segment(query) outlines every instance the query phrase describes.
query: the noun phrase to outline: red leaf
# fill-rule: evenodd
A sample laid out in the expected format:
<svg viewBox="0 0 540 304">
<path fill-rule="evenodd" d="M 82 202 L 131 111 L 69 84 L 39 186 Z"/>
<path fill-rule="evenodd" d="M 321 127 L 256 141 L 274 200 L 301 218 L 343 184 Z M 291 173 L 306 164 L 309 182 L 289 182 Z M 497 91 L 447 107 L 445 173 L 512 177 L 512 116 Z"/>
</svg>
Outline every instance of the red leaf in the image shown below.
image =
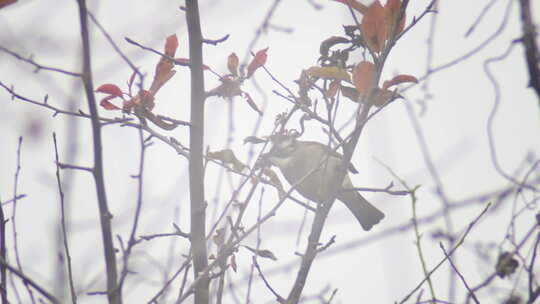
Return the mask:
<svg viewBox="0 0 540 304">
<path fill-rule="evenodd" d="M 360 28 L 363 36 L 368 46 L 371 51 L 376 53 L 380 52 L 384 48 L 384 44 L 387 37 L 386 31 L 387 27 L 385 21 L 385 9 L 381 5 L 379 1 L 377 0 L 370 5 L 365 15 L 362 20 Z"/>
<path fill-rule="evenodd" d="M 362 95 L 366 95 L 370 93 L 370 92 L 375 86 L 375 66 L 372 62 L 362 61 L 353 68 L 352 79 L 353 77 L 353 83 L 358 92 Z"/>
<path fill-rule="evenodd" d="M 108 94 L 117 97 L 122 97 L 123 94 L 120 88 L 117 86 L 113 84 L 103 84 L 96 89 L 96 93 L 97 92 Z"/>
<path fill-rule="evenodd" d="M 179 44 L 178 43 L 177 37 L 176 34 L 174 34 L 167 37 L 165 45 L 165 54 L 171 57 L 174 57 L 176 50 Z"/>
<path fill-rule="evenodd" d="M 116 96 L 110 95 L 101 100 L 100 105 L 101 106 L 107 110 L 120 110 L 122 109 L 116 106 L 110 102 L 108 101 L 115 98 L 116 98 Z"/>
<path fill-rule="evenodd" d="M 400 74 L 402 75 L 395 76 L 393 79 L 385 81 L 382 88 L 383 88 L 383 90 L 395 85 L 403 83 L 418 83 L 418 79 L 415 77 L 411 75 L 410 75 Z"/>
<path fill-rule="evenodd" d="M 227 66 L 230 72 L 235 76 L 239 75 L 238 74 L 239 57 L 233 52 L 228 57 L 228 59 Z"/>
<path fill-rule="evenodd" d="M 262 116 L 263 115 L 262 111 L 260 111 L 256 104 L 254 102 L 249 94 L 245 92 L 242 92 L 243 97 L 245 98 L 249 106 L 253 109 L 260 115 Z"/>
<path fill-rule="evenodd" d="M 267 53 L 266 53 L 269 48 L 268 47 L 266 48 L 258 51 L 255 55 L 253 59 L 250 63 L 247 68 L 247 78 L 250 78 L 252 75 L 257 69 L 265 64 L 267 59 Z"/>
</svg>

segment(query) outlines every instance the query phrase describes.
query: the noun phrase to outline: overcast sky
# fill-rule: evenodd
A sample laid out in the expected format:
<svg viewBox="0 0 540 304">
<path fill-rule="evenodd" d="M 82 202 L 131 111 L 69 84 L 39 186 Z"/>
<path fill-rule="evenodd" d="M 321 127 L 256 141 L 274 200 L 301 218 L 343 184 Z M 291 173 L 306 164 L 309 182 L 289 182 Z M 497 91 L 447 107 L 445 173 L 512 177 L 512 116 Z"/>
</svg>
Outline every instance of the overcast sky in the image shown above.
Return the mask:
<svg viewBox="0 0 540 304">
<path fill-rule="evenodd" d="M 367 124 L 352 161 L 361 173 L 352 176 L 355 186 L 381 188 L 393 181 L 398 189 L 398 182 L 375 159 L 382 161 L 411 186 L 422 185 L 418 193 L 419 218 L 440 209 L 442 203 L 434 194 L 434 183 L 426 167 L 405 103 L 409 104 L 420 125 L 447 195 L 455 202 L 504 187 L 510 183 L 495 170 L 487 136 L 487 121 L 496 101 L 496 92 L 485 71 L 485 60 L 502 55 L 521 32 L 517 1 L 453 1 L 441 1 L 435 27 L 431 67 L 438 67 L 470 52 L 501 28 L 501 33 L 485 48 L 464 61 L 440 71 L 402 94 L 407 100 L 393 103 Z M 59 115 L 52 119 L 52 111 L 12 99 L 5 90 L 0 90 L 0 201 L 12 198 L 18 136 L 24 136 L 18 192 L 28 196 L 18 202 L 17 215 L 19 249 L 24 271 L 51 290 L 55 284 L 57 262 L 59 203 L 56 185 L 52 133 L 57 132 L 61 160 L 88 167 L 92 161 L 90 121 Z M 370 232 L 361 231 L 345 207 L 335 204 L 322 237 L 324 243 L 336 234 L 336 243 L 316 260 L 303 294 L 312 295 L 339 288 L 333 303 L 389 303 L 403 298 L 423 278 L 411 229 L 361 245 L 360 241 L 411 220 L 410 198 L 366 193 L 370 201 L 386 213 L 386 218 Z M 346 7 L 334 1 L 312 0 L 324 9 L 318 10 L 306 0 L 283 0 L 274 12 L 269 30 L 261 35 L 252 51 L 269 47 L 266 67 L 282 82 L 294 91 L 301 70 L 316 65 L 320 41 L 342 33 L 342 24 L 354 24 Z M 0 11 L 0 45 L 47 65 L 78 72 L 80 47 L 78 12 L 75 1 L 60 1 L 52 10 L 50 1 L 22 1 Z M 539 156 L 539 103 L 529 88 L 521 44 L 515 46 L 506 59 L 487 66 L 498 82 L 500 93 L 492 128 L 498 163 L 507 174 L 524 173 Z M 157 56 L 127 43 L 124 36 L 161 51 L 167 35 L 177 34 L 180 44 L 176 57 L 188 57 L 187 31 L 180 1 L 123 0 L 119 1 L 90 1 L 89 8 L 115 41 L 138 67 L 152 77 Z M 189 200 L 186 159 L 158 140 L 147 151 L 143 212 L 139 235 L 172 232 L 172 222 L 189 231 Z M 88 172 L 64 171 L 63 175 L 72 222 L 71 244 L 77 288 L 86 292 L 105 288 L 97 207 L 93 182 Z M 243 59 L 258 27 L 274 1 L 200 1 L 202 28 L 205 38 L 216 39 L 230 33 L 229 40 L 217 46 L 204 46 L 204 63 L 219 73 L 225 73 L 227 56 L 234 51 Z M 137 130 L 116 125 L 103 128 L 106 180 L 110 208 L 114 216 L 115 233 L 127 240 L 136 201 L 136 181 L 129 176 L 137 172 L 139 151 Z M 262 247 L 272 250 L 279 261 L 259 260 L 273 287 L 284 297 L 289 291 L 300 260 L 294 253 L 304 251 L 310 224 L 304 227 L 298 244 L 297 239 L 305 209 L 289 201 L 261 230 Z M 80 84 L 73 78 L 53 72 L 32 73 L 32 66 L 0 52 L 0 80 L 30 99 L 41 100 L 48 93 L 48 102 L 60 108 L 88 111 Z M 251 147 L 242 140 L 253 133 L 258 116 L 240 97 L 231 103 L 214 97 L 207 100 L 205 144 L 212 152 L 229 146 L 242 161 L 248 162 Z M 187 240 L 159 239 L 139 245 L 133 258 L 133 288 L 126 290 L 126 303 L 144 303 L 159 290 L 163 269 L 175 270 L 183 261 L 179 256 L 188 252 Z M 428 15 L 404 36 L 390 55 L 382 79 L 401 73 L 424 77 L 428 63 L 428 41 L 433 14 Z M 115 83 L 124 88 L 131 71 L 99 31 L 92 26 L 92 52 L 94 84 Z M 276 115 L 291 108 L 291 104 L 271 92 L 286 93 L 263 72 L 257 72 L 254 80 L 243 87 L 264 111 L 256 136 L 270 135 Z M 155 112 L 183 120 L 189 120 L 189 71 L 178 67 L 176 76 L 157 93 Z M 230 198 L 231 188 L 241 180 L 210 163 L 207 169 L 206 194 L 209 202 L 208 215 L 212 219 Z M 506 232 L 499 223 L 508 221 L 509 205 L 501 207 L 473 230 L 469 240 L 498 244 Z M 494 265 L 478 259 L 471 245 L 461 249 L 458 256 L 464 275 L 475 285 Z M 443 257 L 437 240 L 433 241 L 429 234 L 446 227 L 442 219 L 421 227 L 429 269 Z M 236 254 L 240 271 L 227 277 L 236 282 L 236 296 L 244 302 L 251 255 L 245 249 Z M 479 204 L 452 212 L 456 232 L 461 232 L 485 207 Z M 272 302 L 273 296 L 258 279 L 251 294 L 254 303 Z M 448 271 L 443 267 L 434 277 L 439 297 L 446 298 Z M 407 24 L 422 13 L 429 1 L 411 1 L 407 13 Z M 327 138 L 315 122 L 308 122 L 305 138 L 322 142 Z M 246 228 L 257 220 L 259 189 L 245 218 Z M 277 198 L 274 188 L 264 187 L 263 211 L 272 207 Z M 337 126 L 346 123 L 356 106 L 345 100 Z M 180 128 L 166 134 L 188 145 L 187 129 Z M 472 33 L 464 36 L 489 2 L 494 3 Z M 103 297 L 80 295 L 81 303 L 103 303 Z M 219 85 L 217 78 L 206 73 L 206 89 Z M 102 116 L 114 117 L 120 114 L 99 109 Z M 255 246 L 256 238 L 254 234 L 245 244 Z M 3 206 L 8 215 L 13 211 L 12 204 Z M 168 264 L 171 247 L 176 258 Z M 527 228 L 532 218 L 516 228 Z M 8 245 L 12 244 L 10 222 Z M 293 119 L 291 127 L 299 126 Z"/>
</svg>

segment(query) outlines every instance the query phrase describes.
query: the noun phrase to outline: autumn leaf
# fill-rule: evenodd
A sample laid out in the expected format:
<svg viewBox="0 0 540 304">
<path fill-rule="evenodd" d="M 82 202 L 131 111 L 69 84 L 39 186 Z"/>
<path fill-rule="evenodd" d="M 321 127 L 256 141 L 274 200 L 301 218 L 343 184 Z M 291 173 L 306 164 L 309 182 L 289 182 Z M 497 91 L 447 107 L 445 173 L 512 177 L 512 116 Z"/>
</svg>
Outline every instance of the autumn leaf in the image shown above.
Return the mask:
<svg viewBox="0 0 540 304">
<path fill-rule="evenodd" d="M 178 46 L 179 45 L 176 34 L 174 34 L 167 37 L 165 45 L 165 54 L 170 57 L 174 57 L 175 54 Z"/>
<path fill-rule="evenodd" d="M 418 83 L 418 79 L 415 77 L 411 75 L 402 74 L 397 76 L 396 76 L 390 80 L 385 81 L 383 84 L 383 89 L 386 89 L 392 86 L 403 83 Z"/>
<path fill-rule="evenodd" d="M 237 55 L 233 52 L 228 57 L 227 65 L 228 69 L 232 75 L 236 76 L 238 75 L 238 71 L 239 59 Z"/>
<path fill-rule="evenodd" d="M 230 76 L 226 76 L 219 79 L 222 83 L 217 87 L 209 91 L 208 94 L 209 96 L 216 95 L 220 97 L 233 98 L 231 97 L 242 95 L 243 91 L 241 89 L 241 83 L 238 79 L 234 79 Z"/>
<path fill-rule="evenodd" d="M 156 66 L 155 73 L 153 81 L 149 90 L 152 95 L 155 95 L 161 87 L 175 75 L 176 71 L 172 70 L 174 66 L 173 61 L 165 57 L 161 57 L 160 60 Z M 174 57 L 178 43 L 176 35 L 170 35 L 167 39 L 165 45 L 165 54 L 170 57 Z"/>
<path fill-rule="evenodd" d="M 246 168 L 248 168 L 248 166 L 240 162 L 236 157 L 234 153 L 231 149 L 224 149 L 226 150 L 222 150 L 214 152 L 208 152 L 207 155 L 210 158 L 217 160 L 219 160 L 226 164 L 230 164 L 232 165 L 234 170 L 240 172 Z"/>
<path fill-rule="evenodd" d="M 380 107 L 384 105 L 388 102 L 395 99 L 400 96 L 396 91 L 391 91 L 387 89 L 384 89 L 376 88 L 373 97 L 372 101 L 374 106 Z"/>
<path fill-rule="evenodd" d="M 356 89 L 361 95 L 365 95 L 369 94 L 371 90 L 375 87 L 375 66 L 372 62 L 362 61 L 353 68 L 353 74 L 352 72 L 353 83 Z"/>
<path fill-rule="evenodd" d="M 172 70 L 168 70 L 167 67 L 161 68 L 160 70 L 159 66 L 156 70 L 156 74 L 149 90 L 153 96 L 154 95 L 155 95 L 163 85 L 167 82 L 175 75 L 176 71 Z"/>
<path fill-rule="evenodd" d="M 277 259 L 273 253 L 269 250 L 265 249 L 258 249 L 254 248 L 244 245 L 242 245 L 242 246 L 258 256 L 270 259 L 274 261 L 277 261 Z"/>
<path fill-rule="evenodd" d="M 255 136 L 249 136 L 245 138 L 244 138 L 243 142 L 244 144 L 248 143 L 255 144 L 266 143 L 267 141 L 263 139 L 259 138 Z"/>
<path fill-rule="evenodd" d="M 278 190 L 280 198 L 283 198 L 286 194 L 283 188 L 283 186 L 279 179 L 277 175 L 274 171 L 269 168 L 264 168 L 263 173 L 263 174 L 269 178 L 269 183 L 275 186 Z"/>
<path fill-rule="evenodd" d="M 113 84 L 104 84 L 100 86 L 94 91 L 107 94 L 117 97 L 122 97 L 123 94 L 120 88 L 117 86 Z"/>
<path fill-rule="evenodd" d="M 320 54 L 323 56 L 328 56 L 328 55 L 330 48 L 337 44 L 350 42 L 349 41 L 349 39 L 343 37 L 337 36 L 333 36 L 329 38 L 324 40 L 320 45 Z"/>
<path fill-rule="evenodd" d="M 309 68 L 306 72 L 309 76 L 314 77 L 322 78 L 326 79 L 341 80 L 345 81 L 350 82 L 351 80 L 349 73 L 347 73 L 347 71 L 336 66 L 327 66 L 323 67 L 313 67 Z"/>
<path fill-rule="evenodd" d="M 368 8 L 363 4 L 355 0 L 334 0 L 334 1 L 342 3 L 346 5 L 349 5 L 354 9 L 362 14 L 364 14 L 367 12 Z"/>
<path fill-rule="evenodd" d="M 357 103 L 360 95 L 358 91 L 354 88 L 347 86 L 342 85 L 340 86 L 341 94 L 344 96 Z"/>
<path fill-rule="evenodd" d="M 386 30 L 387 27 L 385 21 L 385 9 L 381 5 L 379 1 L 375 1 L 368 7 L 367 11 L 362 20 L 360 27 L 362 35 L 368 46 L 371 51 L 377 53 L 381 52 L 383 50 L 386 37 L 387 37 Z"/>
<path fill-rule="evenodd" d="M 337 80 L 335 80 L 331 82 L 326 92 L 325 91 L 325 96 L 328 98 L 334 98 L 337 93 L 340 87 L 340 82 Z"/>
<path fill-rule="evenodd" d="M 386 39 L 392 38 L 399 34 L 403 31 L 405 24 L 406 17 L 405 13 L 397 26 L 399 16 L 401 9 L 401 0 L 388 0 L 384 7 L 385 13 L 386 35 L 387 35 Z M 392 36 L 392 32 L 394 33 Z"/>
<path fill-rule="evenodd" d="M 257 69 L 265 64 L 267 59 L 267 50 L 270 48 L 266 48 L 258 51 L 255 55 L 253 59 L 250 63 L 247 68 L 247 77 L 245 78 L 250 78 Z"/>
<path fill-rule="evenodd" d="M 100 106 L 101 106 L 107 110 L 120 110 L 122 109 L 118 107 L 111 103 L 109 100 L 116 98 L 116 96 L 112 95 L 106 97 L 100 101 Z"/>
</svg>

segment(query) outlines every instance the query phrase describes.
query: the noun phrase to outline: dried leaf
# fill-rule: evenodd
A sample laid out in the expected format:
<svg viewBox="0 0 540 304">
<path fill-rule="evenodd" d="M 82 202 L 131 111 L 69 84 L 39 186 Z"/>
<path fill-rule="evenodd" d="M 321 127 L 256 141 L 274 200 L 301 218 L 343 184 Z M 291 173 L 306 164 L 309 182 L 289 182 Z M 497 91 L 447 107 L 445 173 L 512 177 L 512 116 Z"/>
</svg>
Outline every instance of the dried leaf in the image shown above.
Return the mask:
<svg viewBox="0 0 540 304">
<path fill-rule="evenodd" d="M 402 74 L 397 76 L 396 76 L 390 80 L 385 81 L 383 85 L 383 89 L 386 89 L 392 86 L 403 83 L 418 83 L 418 79 L 415 77 L 411 75 Z"/>
<path fill-rule="evenodd" d="M 235 79 L 225 76 L 227 77 L 222 77 L 220 80 L 222 83 L 217 87 L 213 89 L 208 92 L 209 95 L 216 95 L 220 97 L 231 98 L 235 96 L 243 95 L 243 91 L 241 89 L 241 83 L 239 79 Z"/>
<path fill-rule="evenodd" d="M 363 4 L 355 0 L 334 0 L 334 1 L 342 3 L 346 5 L 349 5 L 354 9 L 362 14 L 364 14 L 367 12 L 368 8 Z"/>
<path fill-rule="evenodd" d="M 120 88 L 117 86 L 113 84 L 103 84 L 96 89 L 96 92 L 104 93 L 117 97 L 122 97 L 123 94 Z"/>
<path fill-rule="evenodd" d="M 387 38 L 386 31 L 387 27 L 385 23 L 385 11 L 378 0 L 370 5 L 365 15 L 362 20 L 360 27 L 363 36 L 369 48 L 373 52 L 378 53 L 382 51 L 384 47 L 386 36 Z"/>
<path fill-rule="evenodd" d="M 333 98 L 337 93 L 340 87 L 340 81 L 336 80 L 335 80 L 330 83 L 330 84 L 327 91 L 325 93 L 326 97 L 329 98 Z"/>
<path fill-rule="evenodd" d="M 217 229 L 215 234 L 212 236 L 214 242 L 218 247 L 222 247 L 225 241 L 225 228 L 219 228 L 221 229 Z"/>
<path fill-rule="evenodd" d="M 116 96 L 111 95 L 106 97 L 100 101 L 100 106 L 101 106 L 107 110 L 120 110 L 122 109 L 118 107 L 111 103 L 109 100 L 116 98 Z"/>
<path fill-rule="evenodd" d="M 257 69 L 265 64 L 267 59 L 267 50 L 270 48 L 266 48 L 258 51 L 255 55 L 253 59 L 250 63 L 247 68 L 247 77 L 245 78 L 250 78 Z"/>
<path fill-rule="evenodd" d="M 269 168 L 265 168 L 263 171 L 263 174 L 269 178 L 269 180 L 270 184 L 274 185 L 278 190 L 280 198 L 282 198 L 285 194 L 285 190 L 284 192 L 283 186 L 279 179 L 277 175 L 274 171 Z"/>
<path fill-rule="evenodd" d="M 405 13 L 399 23 L 397 24 L 401 8 L 401 0 L 388 0 L 384 7 L 385 13 L 386 35 L 387 35 L 386 39 L 392 38 L 390 36 L 395 36 L 402 32 L 404 28 L 406 16 L 405 17 Z M 396 34 L 392 35 L 392 32 L 393 28 Z"/>
<path fill-rule="evenodd" d="M 341 80 L 345 81 L 350 82 L 351 80 L 349 73 L 347 71 L 336 66 L 326 66 L 324 67 L 312 67 L 310 68 L 306 71 L 309 76 L 314 77 L 322 78 L 326 79 Z"/>
<path fill-rule="evenodd" d="M 340 88 L 342 95 L 348 98 L 354 102 L 358 102 L 360 95 L 358 91 L 354 88 L 348 86 L 344 86 L 342 84 Z"/>
<path fill-rule="evenodd" d="M 396 91 L 391 91 L 387 89 L 381 89 L 377 88 L 374 95 L 373 96 L 373 104 L 378 107 L 380 107 L 399 96 Z"/>
<path fill-rule="evenodd" d="M 238 56 L 233 52 L 228 57 L 227 65 L 228 69 L 232 75 L 237 76 L 238 76 L 238 72 L 239 60 Z"/>
<path fill-rule="evenodd" d="M 263 114 L 262 112 L 257 106 L 254 102 L 249 94 L 245 92 L 242 92 L 242 94 L 249 106 L 254 110 L 260 115 L 262 116 Z"/>
<path fill-rule="evenodd" d="M 503 278 L 515 273 L 516 269 L 518 268 L 519 264 L 518 260 L 515 259 L 510 252 L 504 252 L 499 255 L 496 266 L 496 270 L 497 274 L 500 278 Z"/>
<path fill-rule="evenodd" d="M 341 43 L 345 43 L 349 42 L 349 39 L 343 37 L 337 36 L 333 36 L 323 41 L 320 46 L 320 54 L 323 56 L 328 56 L 329 50 L 331 47 L 337 44 Z"/>
<path fill-rule="evenodd" d="M 259 138 L 255 136 L 249 136 L 245 138 L 243 142 L 244 144 L 249 143 L 254 144 L 258 144 L 267 142 L 266 140 Z"/>
<path fill-rule="evenodd" d="M 244 245 L 242 246 L 244 247 L 258 256 L 265 258 L 271 259 L 272 260 L 277 261 L 277 259 L 273 253 L 269 250 L 265 249 L 260 249 L 258 250 L 254 248 Z"/>
<path fill-rule="evenodd" d="M 240 162 L 236 157 L 234 153 L 231 149 L 224 149 L 226 150 L 222 150 L 214 152 L 208 152 L 207 155 L 210 158 L 215 159 L 221 161 L 226 164 L 230 164 L 232 165 L 234 170 L 240 172 L 241 172 L 246 168 L 248 168 L 248 166 Z"/>
<path fill-rule="evenodd" d="M 127 101 L 124 101 L 123 106 L 123 111 L 128 113 L 132 111 L 136 106 L 141 106 L 150 111 L 152 110 L 155 105 L 154 101 L 154 97 L 151 92 L 146 90 L 142 90 L 134 97 Z"/>
<path fill-rule="evenodd" d="M 362 61 L 353 68 L 353 83 L 356 89 L 361 95 L 365 95 L 369 94 L 371 90 L 375 87 L 375 66 L 372 62 Z"/>
<path fill-rule="evenodd" d="M 170 57 L 174 57 L 175 54 L 178 46 L 179 45 L 176 34 L 174 34 L 167 37 L 165 45 L 165 54 Z"/>
</svg>

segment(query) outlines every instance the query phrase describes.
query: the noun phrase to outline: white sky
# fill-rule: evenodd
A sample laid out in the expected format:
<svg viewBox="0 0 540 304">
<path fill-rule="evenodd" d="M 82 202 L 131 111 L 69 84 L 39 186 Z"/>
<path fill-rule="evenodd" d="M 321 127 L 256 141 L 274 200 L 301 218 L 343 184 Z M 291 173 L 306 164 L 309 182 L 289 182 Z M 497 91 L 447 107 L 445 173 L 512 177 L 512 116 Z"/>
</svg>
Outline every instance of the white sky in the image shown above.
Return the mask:
<svg viewBox="0 0 540 304">
<path fill-rule="evenodd" d="M 29 195 L 17 204 L 19 249 L 24 270 L 45 286 L 54 287 L 59 208 L 51 133 L 58 133 L 62 161 L 71 145 L 77 147 L 77 156 L 73 164 L 91 166 L 91 134 L 88 120 L 72 120 L 60 115 L 52 120 L 50 111 L 10 99 L 5 90 L 0 90 L 0 154 L 0 198 L 4 201 L 12 197 L 18 136 L 23 135 L 22 166 L 18 192 Z M 433 75 L 429 80 L 429 100 L 420 85 L 404 93 L 418 115 L 420 100 L 427 106 L 420 121 L 430 151 L 449 197 L 455 201 L 507 186 L 508 182 L 495 172 L 490 156 L 485 123 L 494 103 L 494 90 L 483 69 L 484 60 L 503 54 L 510 42 L 521 35 L 518 7 L 514 2 L 505 31 L 489 46 L 468 60 Z M 325 287 L 340 288 L 333 303 L 389 303 L 403 298 L 422 278 L 412 230 L 345 251 L 329 251 L 316 260 L 305 289 L 304 295 L 316 295 Z M 383 161 L 412 186 L 420 184 L 418 210 L 420 217 L 439 209 L 441 203 L 434 195 L 433 183 L 426 168 L 404 104 L 400 101 L 387 108 L 367 125 L 352 161 L 361 173 L 353 176 L 354 185 L 365 187 L 385 187 L 393 179 L 372 157 Z M 294 29 L 291 33 L 270 30 L 259 39 L 254 51 L 269 47 L 267 67 L 294 92 L 300 71 L 316 64 L 320 42 L 330 36 L 342 34 L 341 25 L 353 23 L 345 6 L 331 1 L 314 0 L 325 8 L 317 11 L 305 0 L 283 0 L 271 21 L 273 25 Z M 0 12 L 0 44 L 25 56 L 31 55 L 42 64 L 77 71 L 79 46 L 78 13 L 75 1 L 59 1 L 53 10 L 48 1 L 22 1 Z M 515 172 L 529 153 L 538 159 L 540 118 L 538 101 L 529 88 L 522 48 L 519 44 L 507 59 L 490 66 L 501 87 L 501 97 L 493 129 L 500 164 L 507 173 Z M 187 35 L 183 13 L 178 8 L 180 1 L 91 1 L 90 9 L 135 64 L 152 76 L 157 57 L 124 42 L 126 37 L 161 50 L 166 36 L 176 32 L 181 43 L 176 57 L 188 57 Z M 156 141 L 147 152 L 143 214 L 138 235 L 171 232 L 173 220 L 185 231 L 189 231 L 187 161 L 161 142 Z M 63 178 L 73 186 L 66 200 L 73 218 L 71 244 L 78 289 L 103 290 L 104 284 L 101 244 L 93 182 L 87 172 L 63 172 Z M 200 1 L 204 37 L 215 39 L 230 33 L 230 39 L 218 46 L 205 46 L 204 62 L 218 72 L 226 72 L 226 58 L 233 51 L 243 58 L 249 43 L 273 1 Z M 444 64 L 468 52 L 492 34 L 501 23 L 508 1 L 498 0 L 468 39 L 463 36 L 489 1 L 441 1 L 435 33 L 433 67 Z M 110 208 L 114 216 L 115 233 L 127 239 L 136 198 L 136 182 L 128 176 L 137 172 L 139 152 L 136 129 L 108 126 L 103 129 L 107 189 Z M 293 252 L 304 250 L 308 232 L 304 230 L 299 246 L 295 240 L 305 210 L 292 202 L 286 204 L 271 221 L 262 227 L 262 247 L 272 250 L 280 261 L 258 259 L 274 288 L 284 297 L 289 291 L 300 260 Z M 19 94 L 38 100 L 48 93 L 50 103 L 62 108 L 86 109 L 86 101 L 74 79 L 52 72 L 31 73 L 33 67 L 0 52 L 0 81 L 13 85 Z M 386 219 L 370 232 L 361 231 L 352 216 L 338 203 L 332 210 L 321 241 L 337 236 L 334 250 L 408 221 L 411 217 L 410 199 L 379 194 L 365 195 L 386 214 Z M 213 150 L 223 149 L 231 135 L 230 146 L 241 160 L 247 160 L 249 147 L 241 141 L 252 133 L 257 116 L 241 99 L 234 100 L 234 134 L 229 134 L 229 103 L 212 97 L 206 104 L 206 144 Z M 140 274 L 131 281 L 133 288 L 126 291 L 127 303 L 145 303 L 157 292 L 163 267 L 173 271 L 182 261 L 178 258 L 167 266 L 170 240 L 162 239 L 138 245 L 132 264 Z M 422 77 L 426 70 L 426 42 L 432 17 L 428 16 L 409 32 L 393 51 L 384 70 L 383 80 L 401 72 Z M 95 27 L 92 36 L 94 84 L 115 83 L 123 88 L 131 72 Z M 155 112 L 189 121 L 189 70 L 177 68 L 177 74 L 157 95 Z M 255 77 L 265 95 L 248 82 L 245 87 L 258 105 L 267 104 L 258 136 L 270 134 L 276 114 L 292 107 L 270 91 L 281 89 L 261 71 Z M 508 221 L 509 204 L 473 230 L 469 240 L 501 241 Z M 219 213 L 230 197 L 229 178 L 224 179 L 217 198 L 215 189 L 222 169 L 209 164 L 206 185 L 210 217 L 218 204 Z M 471 247 L 464 246 L 458 254 L 460 268 L 473 286 L 491 270 L 492 264 L 477 260 Z M 445 226 L 443 220 L 421 227 L 429 268 L 443 257 L 437 241 L 432 241 L 430 233 Z M 459 232 L 482 210 L 482 204 L 453 212 L 455 226 Z M 236 254 L 240 272 L 228 275 L 234 282 L 248 276 L 251 255 L 245 249 Z M 272 302 L 272 295 L 258 279 L 251 294 L 253 303 Z M 434 278 L 439 297 L 445 299 L 447 288 L 447 268 L 441 268 Z M 407 24 L 422 12 L 429 1 L 410 1 Z M 325 137 L 317 124 L 310 121 L 305 138 L 322 141 Z M 259 189 L 245 218 L 245 227 L 256 221 Z M 266 186 L 263 209 L 270 209 L 276 199 L 276 191 Z M 188 145 L 187 129 L 180 127 L 169 134 Z M 179 239 L 174 246 L 176 257 L 187 252 L 187 242 Z M 102 303 L 104 298 L 80 295 L 80 303 Z M 236 286 L 236 291 L 244 303 L 246 281 Z M 208 73 L 206 89 L 218 85 L 217 79 Z M 342 122 L 355 107 L 345 101 Z M 530 219 L 524 217 L 518 232 L 529 227 Z M 27 131 L 34 125 L 39 131 L 34 137 Z M 256 240 L 254 235 L 245 242 L 254 247 Z M 114 117 L 115 113 L 99 110 L 103 116 Z M 6 214 L 11 214 L 12 206 L 5 206 Z M 96 284 L 90 285 L 96 276 L 102 279 Z M 11 223 L 8 232 L 11 247 Z"/>
</svg>

